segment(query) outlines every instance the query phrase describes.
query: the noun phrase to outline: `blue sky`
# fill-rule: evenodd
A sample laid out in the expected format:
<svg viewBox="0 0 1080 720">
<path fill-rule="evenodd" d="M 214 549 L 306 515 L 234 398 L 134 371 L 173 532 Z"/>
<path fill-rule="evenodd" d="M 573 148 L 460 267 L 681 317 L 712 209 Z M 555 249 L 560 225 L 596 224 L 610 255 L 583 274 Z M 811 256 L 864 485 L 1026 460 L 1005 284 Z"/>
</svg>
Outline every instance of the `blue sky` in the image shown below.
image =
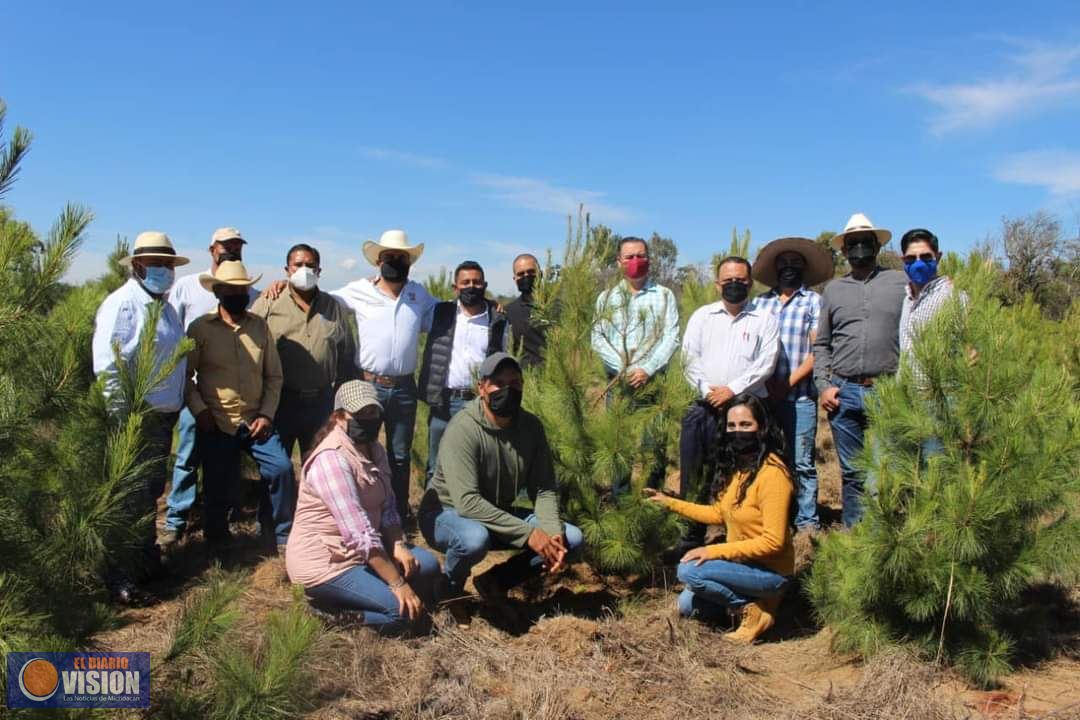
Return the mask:
<svg viewBox="0 0 1080 720">
<path fill-rule="evenodd" d="M 4 200 L 43 232 L 67 200 L 91 206 L 97 218 L 72 280 L 96 274 L 117 233 L 131 237 L 145 229 L 162 229 L 203 268 L 210 232 L 219 225 L 236 225 L 249 237 L 248 263 L 276 277 L 292 242 L 311 241 L 324 252 L 324 288 L 368 273 L 358 247 L 388 228 L 400 227 L 427 246 L 419 276 L 469 257 L 486 264 L 493 289 L 509 289 L 509 261 L 516 252 L 562 248 L 568 210 L 585 201 L 594 218 L 623 234 L 661 233 L 677 240 L 681 262 L 701 262 L 727 245 L 733 227 L 752 229 L 755 247 L 776 236 L 839 230 L 851 212 L 861 211 L 897 234 L 915 225 L 933 228 L 947 247 L 965 248 L 997 231 L 1001 217 L 1049 208 L 1074 227 L 1080 196 L 1080 4 L 1067 2 L 846 3 L 673 3 L 661 10 L 657 3 L 401 3 L 59 3 L 24 3 L 7 13 L 0 90 L 9 107 L 8 123 L 31 128 L 36 138 L 19 182 Z"/>
</svg>

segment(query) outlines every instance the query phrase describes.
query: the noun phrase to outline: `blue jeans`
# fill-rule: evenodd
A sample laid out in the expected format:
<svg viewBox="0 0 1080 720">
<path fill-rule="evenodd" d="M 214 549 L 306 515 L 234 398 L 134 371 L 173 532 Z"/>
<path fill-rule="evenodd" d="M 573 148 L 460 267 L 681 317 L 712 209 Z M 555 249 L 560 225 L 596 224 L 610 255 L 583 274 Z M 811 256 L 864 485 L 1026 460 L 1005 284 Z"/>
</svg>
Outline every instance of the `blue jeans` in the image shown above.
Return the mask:
<svg viewBox="0 0 1080 720">
<path fill-rule="evenodd" d="M 185 406 L 180 413 L 177 432 L 178 436 L 175 462 L 172 475 L 172 485 L 167 500 L 166 529 L 176 532 L 184 532 L 190 511 L 196 500 L 198 473 L 200 461 L 196 439 L 197 434 L 194 416 Z"/>
<path fill-rule="evenodd" d="M 379 401 L 382 406 L 391 473 L 391 482 L 396 498 L 397 511 L 403 520 L 408 515 L 411 460 L 411 453 L 417 405 L 417 387 L 411 378 L 401 384 L 392 387 L 375 384 Z"/>
<path fill-rule="evenodd" d="M 856 458 L 863 448 L 865 431 L 868 424 L 866 412 L 866 398 L 874 392 L 873 388 L 841 380 L 833 384 L 839 388 L 839 408 L 828 415 L 840 464 L 842 480 L 842 522 L 845 527 L 850 528 L 860 520 L 864 511 L 863 497 L 866 492 L 874 493 L 874 479 L 855 467 Z"/>
<path fill-rule="evenodd" d="M 359 610 L 363 612 L 363 623 L 384 635 L 399 634 L 416 626 L 416 621 L 409 621 L 400 614 L 398 599 L 385 582 L 367 565 L 358 565 L 324 583 L 304 589 L 306 594 L 313 605 L 326 611 Z M 411 547 L 410 551 L 419 563 L 419 567 L 409 584 L 429 609 L 434 606 L 439 566 L 437 558 L 430 552 L 421 548 Z"/>
<path fill-rule="evenodd" d="M 819 527 L 819 519 L 817 507 L 818 493 L 818 479 L 815 458 L 815 451 L 817 420 L 817 403 L 814 397 L 803 397 L 796 400 L 782 400 L 775 404 L 775 408 L 785 436 L 786 446 L 786 461 L 793 472 L 796 485 L 797 514 L 795 520 L 796 528 Z"/>
<path fill-rule="evenodd" d="M 790 579 L 762 566 L 717 559 L 704 561 L 700 566 L 692 562 L 679 563 L 676 576 L 686 586 L 678 598 L 679 613 L 685 617 L 697 615 L 705 619 L 722 619 L 728 609 L 737 609 L 751 602 L 756 598 L 768 598 L 780 596 Z"/>
<path fill-rule="evenodd" d="M 419 521 L 421 532 L 429 545 L 445 554 L 444 572 L 448 579 L 452 592 L 459 592 L 468 578 L 474 566 L 480 562 L 491 548 L 506 549 L 510 547 L 491 534 L 485 526 L 476 521 L 462 517 L 454 509 L 438 507 L 432 510 L 421 511 Z M 509 588 L 521 583 L 542 566 L 542 559 L 530 549 L 525 550 L 504 563 L 497 577 L 504 588 Z M 567 548 L 567 562 L 575 562 L 583 551 L 584 538 L 579 528 L 564 522 Z M 510 511 L 534 527 L 539 527 L 539 521 L 535 514 L 522 508 Z"/>
<path fill-rule="evenodd" d="M 426 478 L 429 487 L 437 465 L 438 450 L 442 437 L 451 418 L 459 412 L 470 400 L 459 397 L 445 397 L 441 406 L 432 406 L 430 409 L 428 427 L 428 454 Z"/>
<path fill-rule="evenodd" d="M 291 527 L 295 509 L 296 487 L 292 464 L 276 431 L 264 440 L 256 442 L 242 429 L 235 435 L 229 435 L 217 429 L 211 432 L 199 433 L 198 441 L 202 458 L 205 501 L 205 515 L 204 532 L 208 542 L 213 543 L 225 539 L 228 534 L 228 510 L 237 502 L 240 473 L 240 453 L 245 452 L 258 464 L 261 482 L 258 517 L 262 533 L 267 536 L 272 533 L 278 545 L 286 543 Z"/>
</svg>

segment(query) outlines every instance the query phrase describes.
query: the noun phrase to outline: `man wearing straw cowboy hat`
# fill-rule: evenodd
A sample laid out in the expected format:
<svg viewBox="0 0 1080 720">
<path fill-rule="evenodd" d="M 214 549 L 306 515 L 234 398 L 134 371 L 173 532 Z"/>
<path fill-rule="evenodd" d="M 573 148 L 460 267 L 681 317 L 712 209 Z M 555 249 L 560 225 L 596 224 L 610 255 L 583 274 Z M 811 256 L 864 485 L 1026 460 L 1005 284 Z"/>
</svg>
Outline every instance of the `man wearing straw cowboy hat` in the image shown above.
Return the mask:
<svg viewBox="0 0 1080 720">
<path fill-rule="evenodd" d="M 885 269 L 876 262 L 879 251 L 891 238 L 890 230 L 875 228 L 866 215 L 857 212 L 849 220 L 843 231 L 833 238 L 834 247 L 844 253 L 852 269 L 849 274 L 832 281 L 824 290 L 817 334 L 814 344 L 814 378 L 823 408 L 827 411 L 841 467 L 842 483 L 842 520 L 845 527 L 852 527 L 863 515 L 863 495 L 867 485 L 872 485 L 854 465 L 855 458 L 862 449 L 867 425 L 866 398 L 873 393 L 876 377 L 896 373 L 899 355 L 899 324 L 907 279 L 903 272 Z"/>
<path fill-rule="evenodd" d="M 408 517 L 409 480 L 412 444 L 418 395 L 415 377 L 420 332 L 429 330 L 436 301 L 421 284 L 409 279 L 410 269 L 422 255 L 424 244 L 410 245 L 407 234 L 401 230 L 387 230 L 378 242 L 366 241 L 362 248 L 365 259 L 380 271 L 377 277 L 357 280 L 332 293 L 355 314 L 358 331 L 357 366 L 365 380 L 375 385 L 383 412 L 394 489 L 400 517 Z"/>
<path fill-rule="evenodd" d="M 753 279 L 772 288 L 754 300 L 759 308 L 775 314 L 779 327 L 780 349 L 774 374 L 766 383 L 773 408 L 783 427 L 786 444 L 786 460 L 796 480 L 797 513 L 795 521 L 797 529 L 816 529 L 819 524 L 817 505 L 818 481 L 814 455 L 817 423 L 817 392 L 812 378 L 814 361 L 812 347 L 816 335 L 820 309 L 820 296 L 808 286 L 821 284 L 833 276 L 833 260 L 826 250 L 809 238 L 787 237 L 774 240 L 761 249 L 753 264 Z"/>
<path fill-rule="evenodd" d="M 168 506 L 164 530 L 160 539 L 163 548 L 177 541 L 186 530 L 189 511 L 196 501 L 198 468 L 200 463 L 196 445 L 195 419 L 185 407 L 181 410 L 177 431 L 176 459 L 173 470 L 171 489 L 167 499 Z M 199 274 L 195 273 L 178 279 L 168 298 L 185 330 L 200 316 L 217 312 L 218 301 L 215 295 L 200 284 Z M 213 275 L 222 261 L 229 260 L 242 260 L 242 251 L 246 241 L 238 229 L 231 227 L 220 227 L 213 232 L 209 249 L 211 264 L 208 272 Z M 258 295 L 253 287 L 249 293 L 252 300 Z"/>
<path fill-rule="evenodd" d="M 188 258 L 177 255 L 167 235 L 160 232 L 142 232 L 136 238 L 132 253 L 120 260 L 120 264 L 131 269 L 131 278 L 105 299 L 96 315 L 92 345 L 94 373 L 104 376 L 106 394 L 114 411 L 120 411 L 124 398 L 118 396 L 118 360 L 126 364 L 135 363 L 140 352 L 140 342 L 151 307 L 156 309 L 155 355 L 159 364 L 170 362 L 184 336 L 184 329 L 175 311 L 165 300 L 173 285 L 175 268 L 189 263 Z M 152 411 L 146 418 L 144 458 L 149 461 L 132 504 L 133 515 L 154 514 L 157 499 L 164 491 L 173 427 L 183 403 L 185 360 L 181 357 L 173 370 L 147 395 L 146 400 Z M 130 578 L 118 570 L 109 570 L 107 581 L 115 598 L 124 603 L 134 601 L 137 592 Z M 143 542 L 143 570 L 151 572 L 157 569 L 160 559 L 154 524 L 150 524 Z"/>
<path fill-rule="evenodd" d="M 249 290 L 260 278 L 250 278 L 242 262 L 230 260 L 220 263 L 215 272 L 200 275 L 200 283 L 219 299 L 217 311 L 194 320 L 187 332 L 195 344 L 188 357 L 187 406 L 195 417 L 203 472 L 206 511 L 205 536 L 212 548 L 225 548 L 230 538 L 227 515 L 239 477 L 239 454 L 245 451 L 258 465 L 262 484 L 258 511 L 261 539 L 269 548 L 285 546 L 292 523 L 296 494 L 292 464 L 273 425 L 282 386 L 282 370 L 274 338 L 265 320 L 248 312 Z"/>
</svg>

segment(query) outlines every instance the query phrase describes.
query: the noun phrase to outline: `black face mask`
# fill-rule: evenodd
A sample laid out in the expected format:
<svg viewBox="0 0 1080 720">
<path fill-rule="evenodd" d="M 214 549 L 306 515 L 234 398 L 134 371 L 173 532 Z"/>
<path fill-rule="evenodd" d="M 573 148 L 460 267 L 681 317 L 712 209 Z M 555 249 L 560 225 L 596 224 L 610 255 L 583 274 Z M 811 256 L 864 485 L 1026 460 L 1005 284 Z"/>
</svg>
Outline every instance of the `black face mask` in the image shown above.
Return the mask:
<svg viewBox="0 0 1080 720">
<path fill-rule="evenodd" d="M 871 244 L 861 242 L 850 246 L 846 250 L 846 256 L 849 263 L 853 268 L 863 269 L 873 266 L 876 260 L 877 254 L 877 248 Z"/>
<path fill-rule="evenodd" d="M 241 261 L 242 259 L 240 253 L 230 252 L 225 251 L 215 257 L 215 263 L 219 265 L 224 262 L 229 261 Z"/>
<path fill-rule="evenodd" d="M 347 426 L 346 431 L 351 440 L 355 443 L 367 443 L 376 441 L 381 424 L 381 418 L 372 418 L 361 420 L 349 418 L 347 422 Z"/>
<path fill-rule="evenodd" d="M 736 455 L 741 455 L 755 453 L 759 447 L 759 441 L 756 431 L 729 431 L 726 435 L 729 446 Z"/>
<path fill-rule="evenodd" d="M 517 279 L 516 284 L 517 288 L 522 295 L 531 295 L 534 289 L 537 278 L 534 276 L 524 276 Z"/>
<path fill-rule="evenodd" d="M 723 285 L 721 289 L 721 294 L 724 300 L 733 304 L 740 304 L 747 299 L 749 292 L 749 285 L 739 282 L 730 282 Z"/>
<path fill-rule="evenodd" d="M 474 287 L 470 286 L 461 289 L 458 296 L 461 303 L 467 307 L 474 307 L 481 304 L 484 301 L 485 289 L 480 287 Z"/>
<path fill-rule="evenodd" d="M 521 406 L 523 393 L 520 389 L 508 386 L 500 389 L 488 395 L 488 404 L 493 414 L 502 418 L 512 418 L 517 414 Z"/>
<path fill-rule="evenodd" d="M 230 315 L 237 316 L 241 314 L 247 309 L 249 301 L 248 293 L 224 296 L 219 298 L 220 303 Z"/>
<path fill-rule="evenodd" d="M 790 288 L 802 286 L 804 273 L 802 268 L 790 266 L 787 266 L 780 269 L 777 273 L 778 279 L 781 287 Z"/>
<path fill-rule="evenodd" d="M 408 278 L 410 267 L 408 261 L 402 258 L 396 258 L 383 261 L 380 267 L 380 273 L 383 279 L 389 282 L 404 282 Z"/>
</svg>

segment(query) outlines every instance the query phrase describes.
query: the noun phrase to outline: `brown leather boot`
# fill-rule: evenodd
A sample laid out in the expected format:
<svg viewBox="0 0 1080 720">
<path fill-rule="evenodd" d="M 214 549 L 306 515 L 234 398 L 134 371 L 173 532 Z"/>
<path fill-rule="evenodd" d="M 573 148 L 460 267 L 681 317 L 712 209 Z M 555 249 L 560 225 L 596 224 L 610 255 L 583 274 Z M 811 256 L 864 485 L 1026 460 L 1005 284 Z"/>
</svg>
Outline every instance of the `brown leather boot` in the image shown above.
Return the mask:
<svg viewBox="0 0 1080 720">
<path fill-rule="evenodd" d="M 759 599 L 744 606 L 742 618 L 739 628 L 733 632 L 729 633 L 724 636 L 727 640 L 742 644 L 751 644 L 763 633 L 775 624 L 775 614 L 780 604 L 780 597 Z"/>
</svg>

